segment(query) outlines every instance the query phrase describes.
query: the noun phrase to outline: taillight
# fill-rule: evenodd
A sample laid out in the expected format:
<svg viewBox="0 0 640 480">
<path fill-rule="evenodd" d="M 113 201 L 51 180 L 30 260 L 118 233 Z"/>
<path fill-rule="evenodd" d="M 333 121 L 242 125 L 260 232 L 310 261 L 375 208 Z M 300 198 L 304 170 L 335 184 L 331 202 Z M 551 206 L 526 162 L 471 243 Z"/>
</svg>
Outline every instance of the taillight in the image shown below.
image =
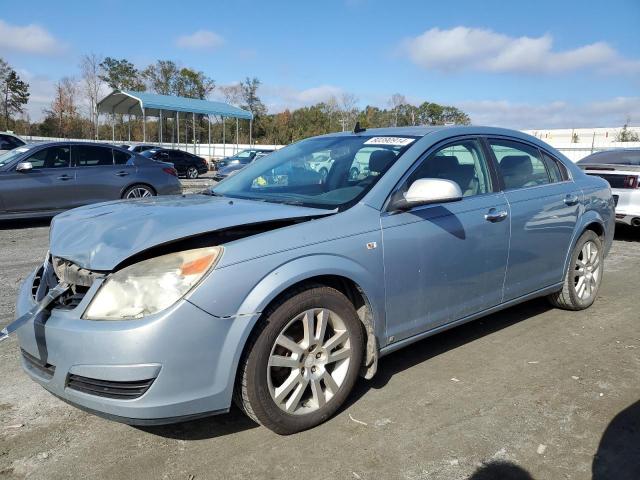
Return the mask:
<svg viewBox="0 0 640 480">
<path fill-rule="evenodd" d="M 163 170 L 166 173 L 176 177 L 178 176 L 177 172 L 175 168 L 167 167 L 163 168 Z"/>
<path fill-rule="evenodd" d="M 624 181 L 624 188 L 640 188 L 639 182 L 637 176 L 627 176 Z"/>
</svg>

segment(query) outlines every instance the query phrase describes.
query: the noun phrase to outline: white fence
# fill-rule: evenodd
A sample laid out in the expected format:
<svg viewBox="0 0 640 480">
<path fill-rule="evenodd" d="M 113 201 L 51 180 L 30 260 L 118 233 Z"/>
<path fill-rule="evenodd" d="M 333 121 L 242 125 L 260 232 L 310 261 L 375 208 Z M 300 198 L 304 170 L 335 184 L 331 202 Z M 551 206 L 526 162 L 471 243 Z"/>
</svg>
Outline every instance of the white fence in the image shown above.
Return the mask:
<svg viewBox="0 0 640 480">
<path fill-rule="evenodd" d="M 282 145 L 240 144 L 231 143 L 221 144 L 208 144 L 196 143 L 195 145 L 191 143 L 187 144 L 183 143 L 179 144 L 150 142 L 114 142 L 107 140 L 75 139 L 32 136 L 21 136 L 25 141 L 32 142 L 69 141 L 86 142 L 94 142 L 117 145 L 125 145 L 129 146 L 145 144 L 146 145 L 156 145 L 163 148 L 169 148 L 182 150 L 200 156 L 209 160 L 223 158 L 234 154 L 242 150 L 250 148 L 254 148 L 277 149 L 282 148 Z"/>
</svg>

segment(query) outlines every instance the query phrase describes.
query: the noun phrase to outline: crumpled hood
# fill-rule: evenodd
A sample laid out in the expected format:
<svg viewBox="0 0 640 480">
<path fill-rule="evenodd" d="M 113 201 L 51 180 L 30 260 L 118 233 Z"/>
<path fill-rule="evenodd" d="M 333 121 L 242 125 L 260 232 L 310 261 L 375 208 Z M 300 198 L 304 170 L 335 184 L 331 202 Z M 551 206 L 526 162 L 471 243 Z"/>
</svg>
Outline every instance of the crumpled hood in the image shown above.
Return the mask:
<svg viewBox="0 0 640 480">
<path fill-rule="evenodd" d="M 334 211 L 263 202 L 198 195 L 170 196 L 102 203 L 74 209 L 56 216 L 51 224 L 50 239 L 50 251 L 52 255 L 66 259 L 86 269 L 107 271 L 112 269 L 128 257 L 158 245 L 196 235 L 237 226 L 277 220 L 327 215 Z"/>
</svg>

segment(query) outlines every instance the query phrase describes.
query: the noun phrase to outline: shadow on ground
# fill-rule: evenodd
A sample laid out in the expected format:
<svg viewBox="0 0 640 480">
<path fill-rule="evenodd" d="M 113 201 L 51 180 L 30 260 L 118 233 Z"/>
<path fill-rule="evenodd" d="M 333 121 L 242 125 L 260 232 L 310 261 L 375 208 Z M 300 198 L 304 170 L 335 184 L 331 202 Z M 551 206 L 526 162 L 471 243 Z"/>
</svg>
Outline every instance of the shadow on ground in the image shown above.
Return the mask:
<svg viewBox="0 0 640 480">
<path fill-rule="evenodd" d="M 611 479 L 622 480 L 635 480 L 640 479 L 640 400 L 619 413 L 610 423 L 603 434 L 592 464 L 592 480 L 607 480 Z"/>
<path fill-rule="evenodd" d="M 51 222 L 51 218 L 34 218 L 32 219 L 26 219 L 4 220 L 0 220 L 0 230 L 16 230 L 30 228 L 44 227 L 48 227 Z"/>
<path fill-rule="evenodd" d="M 467 480 L 534 480 L 534 478 L 524 469 L 513 463 L 505 461 L 493 461 L 484 464 L 475 471 Z"/>
<path fill-rule="evenodd" d="M 640 227 L 633 227 L 621 224 L 617 224 L 615 230 L 615 240 L 621 241 L 636 242 L 640 241 Z"/>
</svg>

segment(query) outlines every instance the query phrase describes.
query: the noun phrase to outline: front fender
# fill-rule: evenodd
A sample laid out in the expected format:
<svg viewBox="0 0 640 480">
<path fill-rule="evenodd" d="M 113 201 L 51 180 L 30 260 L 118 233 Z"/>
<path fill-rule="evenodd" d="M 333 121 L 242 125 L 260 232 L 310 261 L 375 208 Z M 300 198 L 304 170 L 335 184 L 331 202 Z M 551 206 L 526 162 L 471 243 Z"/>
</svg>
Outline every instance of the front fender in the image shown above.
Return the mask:
<svg viewBox="0 0 640 480">
<path fill-rule="evenodd" d="M 313 254 L 291 260 L 275 269 L 265 276 L 250 292 L 238 310 L 239 315 L 255 313 L 260 313 L 280 294 L 296 284 L 317 276 L 332 275 L 344 277 L 356 283 L 360 288 L 371 306 L 376 335 L 382 335 L 384 331 L 384 283 L 370 271 L 351 259 L 342 256 L 325 254 Z"/>
</svg>

